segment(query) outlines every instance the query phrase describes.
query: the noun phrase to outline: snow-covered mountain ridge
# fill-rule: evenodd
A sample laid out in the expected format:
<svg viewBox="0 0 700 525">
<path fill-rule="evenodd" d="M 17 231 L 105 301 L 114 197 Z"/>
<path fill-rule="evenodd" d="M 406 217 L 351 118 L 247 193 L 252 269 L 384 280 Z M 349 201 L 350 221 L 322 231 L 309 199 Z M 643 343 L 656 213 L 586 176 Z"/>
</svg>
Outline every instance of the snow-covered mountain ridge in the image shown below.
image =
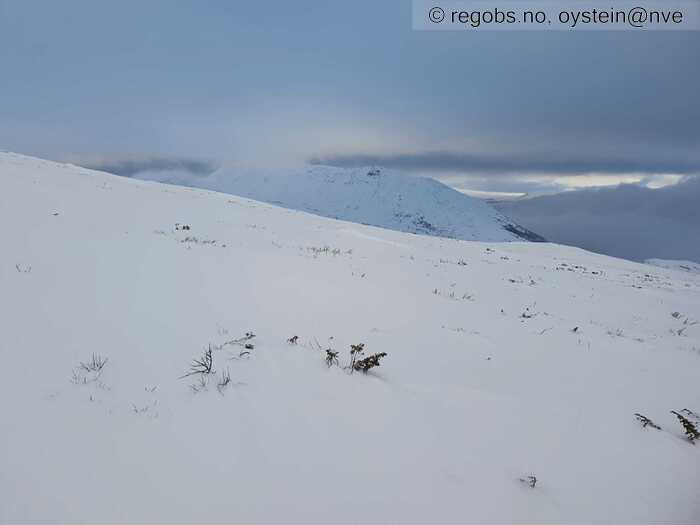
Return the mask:
<svg viewBox="0 0 700 525">
<path fill-rule="evenodd" d="M 316 165 L 302 169 L 277 171 L 240 171 L 221 169 L 205 177 L 197 177 L 170 175 L 160 181 L 194 186 L 241 196 L 323 216 L 405 232 L 469 240 L 477 240 L 491 242 L 528 240 L 543 241 L 541 237 L 514 223 L 484 201 L 466 195 L 431 178 L 408 176 L 377 168 L 340 168 Z"/>
<path fill-rule="evenodd" d="M 621 260 L 547 243 L 484 243 L 414 235 L 330 219 L 224 194 L 129 179 L 3 152 L 0 156 L 0 377 L 0 524 L 245 523 L 402 523 L 696 525 L 700 509 L 700 444 L 691 445 L 672 409 L 694 421 L 700 410 L 700 276 Z M 347 371 L 350 345 L 364 343 L 365 355 L 386 352 L 380 366 L 365 374 Z M 211 349 L 213 375 L 186 374 Z M 326 366 L 327 347 L 339 352 L 338 365 Z M 641 425 L 634 413 L 648 417 L 661 429 Z"/>
</svg>

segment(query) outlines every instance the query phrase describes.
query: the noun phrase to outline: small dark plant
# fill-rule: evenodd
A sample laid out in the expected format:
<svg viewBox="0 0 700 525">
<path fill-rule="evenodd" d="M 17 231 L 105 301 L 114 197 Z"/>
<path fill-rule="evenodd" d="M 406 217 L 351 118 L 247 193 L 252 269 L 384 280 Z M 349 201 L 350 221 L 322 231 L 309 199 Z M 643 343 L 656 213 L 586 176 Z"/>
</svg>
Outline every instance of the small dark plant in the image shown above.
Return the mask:
<svg viewBox="0 0 700 525">
<path fill-rule="evenodd" d="M 683 409 L 679 411 L 687 415 L 687 416 L 697 420 L 700 420 L 700 415 L 699 415 L 693 411 L 686 408 Z"/>
<path fill-rule="evenodd" d="M 109 359 L 103 357 L 98 354 L 93 354 L 90 360 L 86 362 L 80 362 L 78 366 L 74 367 L 72 373 L 71 382 L 77 385 L 84 385 L 90 383 L 95 383 L 102 388 L 105 386 L 98 381 Z"/>
<path fill-rule="evenodd" d="M 529 475 L 522 478 L 519 478 L 520 481 L 525 484 L 531 488 L 535 488 L 537 482 L 537 478 L 533 475 Z"/>
<path fill-rule="evenodd" d="M 355 370 L 355 366 L 358 359 L 364 352 L 364 343 L 360 343 L 355 345 L 351 345 L 351 349 L 350 354 L 351 355 L 350 368 L 351 374 Z"/>
<path fill-rule="evenodd" d="M 98 354 L 93 353 L 90 360 L 87 362 L 81 362 L 79 366 L 80 369 L 86 372 L 89 372 L 97 374 L 101 373 L 104 367 L 107 363 L 108 359 L 103 357 Z"/>
<path fill-rule="evenodd" d="M 536 316 L 536 313 L 534 313 L 530 312 L 529 307 L 526 307 L 526 310 L 522 313 L 520 317 L 523 319 L 530 319 Z"/>
<path fill-rule="evenodd" d="M 634 414 L 637 420 L 641 423 L 643 428 L 645 428 L 648 426 L 655 429 L 660 430 L 661 430 L 661 427 L 655 424 L 652 420 L 642 414 L 636 413 Z"/>
<path fill-rule="evenodd" d="M 181 379 L 190 376 L 199 374 L 203 376 L 208 375 L 214 373 L 213 366 L 213 362 L 212 349 L 210 344 L 209 347 L 205 352 L 201 358 L 194 359 L 190 367 L 190 371 L 181 377 Z"/>
<path fill-rule="evenodd" d="M 224 391 L 231 383 L 230 370 L 227 368 L 226 370 L 222 370 L 221 375 L 217 383 L 217 389 L 219 393 L 223 395 Z"/>
<path fill-rule="evenodd" d="M 675 415 L 683 427 L 686 437 L 690 443 L 694 444 L 697 439 L 700 438 L 700 432 L 695 424 L 681 414 L 675 411 L 670 412 Z"/>
<path fill-rule="evenodd" d="M 387 355 L 385 352 L 381 352 L 369 356 L 363 359 L 356 361 L 353 366 L 353 370 L 361 371 L 366 374 L 372 368 L 380 366 L 380 360 Z"/>
<path fill-rule="evenodd" d="M 255 347 L 250 341 L 256 337 L 253 332 L 246 332 L 244 336 L 239 338 L 228 341 L 224 343 L 220 346 L 223 347 L 228 345 L 237 346 L 242 346 L 246 349 L 251 350 Z"/>
<path fill-rule="evenodd" d="M 254 346 L 250 341 L 256 337 L 253 332 L 246 332 L 244 336 L 234 339 L 225 342 L 219 345 L 216 345 L 212 348 L 215 350 L 219 350 L 223 349 L 227 346 L 238 346 L 243 348 L 239 353 L 237 357 L 233 357 L 230 359 L 244 358 L 249 357 Z"/>
<path fill-rule="evenodd" d="M 298 343 L 298 336 L 295 335 L 291 337 L 286 341 L 290 344 L 295 345 Z"/>
<path fill-rule="evenodd" d="M 335 364 L 336 366 L 340 364 L 339 363 L 338 357 L 339 353 L 338 351 L 334 351 L 330 348 L 325 350 L 326 354 L 325 361 L 327 365 L 329 368 Z"/>
</svg>

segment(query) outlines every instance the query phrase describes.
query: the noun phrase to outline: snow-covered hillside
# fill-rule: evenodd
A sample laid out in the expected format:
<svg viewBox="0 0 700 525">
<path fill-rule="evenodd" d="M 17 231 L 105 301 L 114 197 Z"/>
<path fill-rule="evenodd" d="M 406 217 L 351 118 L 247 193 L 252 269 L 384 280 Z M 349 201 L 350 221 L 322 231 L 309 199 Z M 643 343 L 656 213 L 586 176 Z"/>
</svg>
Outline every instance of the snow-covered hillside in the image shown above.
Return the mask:
<svg viewBox="0 0 700 525">
<path fill-rule="evenodd" d="M 413 235 L 329 219 L 223 194 L 139 181 L 11 154 L 0 154 L 0 371 L 0 524 L 244 523 L 623 524 L 697 524 L 700 513 L 700 446 L 689 443 L 672 409 L 692 423 L 700 409 L 700 277 L 592 254 L 578 249 L 539 243 L 480 243 Z M 351 344 L 365 343 L 365 355 L 387 352 L 380 365 L 366 374 L 345 370 Z M 187 374 L 210 348 L 215 374 Z M 329 347 L 339 352 L 339 366 L 324 362 Z M 634 413 L 648 417 L 662 429 L 641 426 Z"/>
<path fill-rule="evenodd" d="M 692 273 L 700 275 L 700 264 L 690 261 L 678 260 L 652 259 L 648 259 L 643 262 L 649 265 L 667 269 L 669 269 Z"/>
<path fill-rule="evenodd" d="M 322 166 L 312 166 L 304 169 L 268 172 L 258 171 L 236 171 L 221 169 L 204 178 L 173 174 L 164 176 L 156 172 L 145 177 L 153 176 L 162 182 L 189 185 L 245 197 L 323 216 L 400 231 L 466 240 L 476 240 L 494 242 L 521 240 L 544 241 L 541 237 L 514 223 L 485 202 L 455 190 L 433 179 L 424 177 L 411 177 L 376 168 L 351 169 Z"/>
</svg>

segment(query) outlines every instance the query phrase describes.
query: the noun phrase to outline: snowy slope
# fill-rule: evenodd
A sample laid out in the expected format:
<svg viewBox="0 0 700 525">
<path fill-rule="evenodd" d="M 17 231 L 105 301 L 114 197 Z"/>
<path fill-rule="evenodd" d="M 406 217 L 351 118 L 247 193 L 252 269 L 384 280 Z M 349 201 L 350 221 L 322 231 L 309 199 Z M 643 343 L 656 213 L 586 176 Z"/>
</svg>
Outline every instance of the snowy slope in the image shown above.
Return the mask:
<svg viewBox="0 0 700 525">
<path fill-rule="evenodd" d="M 648 259 L 643 262 L 649 265 L 667 269 L 669 269 L 692 273 L 700 275 L 700 264 L 690 261 L 678 260 L 652 259 Z"/>
<path fill-rule="evenodd" d="M 197 177 L 195 183 L 191 177 L 174 175 L 160 181 L 193 186 L 224 192 L 315 214 L 399 231 L 460 239 L 497 242 L 519 240 L 543 241 L 541 237 L 515 224 L 482 200 L 470 197 L 431 178 L 407 176 L 375 168 L 350 169 L 322 166 L 312 166 L 304 169 L 272 172 L 255 171 L 245 172 L 221 169 L 206 177 Z"/>
<path fill-rule="evenodd" d="M 700 410 L 700 277 L 624 261 L 551 244 L 467 242 L 408 234 L 322 218 L 228 195 L 133 180 L 10 154 L 0 154 L 0 353 L 0 524 L 245 523 L 645 524 L 697 524 L 700 513 L 700 445 L 690 445 L 670 410 Z M 350 344 L 365 343 L 367 353 L 387 352 L 381 366 L 365 375 L 327 366 L 317 345 L 338 349 L 341 366 L 348 362 Z M 198 394 L 196 376 L 181 378 L 210 344 L 217 376 L 229 369 L 232 382 L 219 394 L 215 378 Z M 109 359 L 99 375 L 79 369 L 95 353 Z M 252 350 L 229 342 L 253 330 Z M 662 430 L 640 426 L 635 412 L 649 416 Z M 518 480 L 537 477 L 534 489 Z"/>
</svg>

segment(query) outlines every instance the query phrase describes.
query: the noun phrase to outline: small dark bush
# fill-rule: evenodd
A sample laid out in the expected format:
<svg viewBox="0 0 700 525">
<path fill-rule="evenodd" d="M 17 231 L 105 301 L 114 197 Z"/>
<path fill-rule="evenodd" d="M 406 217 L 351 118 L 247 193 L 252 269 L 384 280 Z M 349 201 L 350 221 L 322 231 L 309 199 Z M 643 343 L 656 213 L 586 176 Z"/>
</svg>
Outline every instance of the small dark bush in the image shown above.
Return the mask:
<svg viewBox="0 0 700 525">
<path fill-rule="evenodd" d="M 334 351 L 330 348 L 325 350 L 326 354 L 325 360 L 327 365 L 329 368 L 335 364 L 337 366 L 339 363 L 338 357 L 339 353 L 338 351 Z"/>
<path fill-rule="evenodd" d="M 695 424 L 681 414 L 675 411 L 670 412 L 675 415 L 683 427 L 687 440 L 694 444 L 697 439 L 700 438 L 700 432 Z"/>
<path fill-rule="evenodd" d="M 190 370 L 191 371 L 180 377 L 183 378 L 190 376 L 199 374 L 203 376 L 208 375 L 214 373 L 213 366 L 213 362 L 212 349 L 210 344 L 209 347 L 205 352 L 201 358 L 194 359 L 190 367 Z"/>
<path fill-rule="evenodd" d="M 89 362 L 80 362 L 79 368 L 86 372 L 91 372 L 99 374 L 107 363 L 108 359 L 103 357 L 98 354 L 93 353 Z"/>
<path fill-rule="evenodd" d="M 525 484 L 531 488 L 535 488 L 537 482 L 537 478 L 535 476 L 529 475 L 519 479 L 521 482 Z"/>
<path fill-rule="evenodd" d="M 350 367 L 351 374 L 355 370 L 355 366 L 358 359 L 364 352 L 364 343 L 360 343 L 355 345 L 351 345 L 351 349 L 350 353 L 351 355 Z"/>
<path fill-rule="evenodd" d="M 353 370 L 360 371 L 366 373 L 372 368 L 380 366 L 380 360 L 388 355 L 384 352 L 380 352 L 382 353 L 377 353 L 355 362 L 353 365 Z"/>
<path fill-rule="evenodd" d="M 700 415 L 691 410 L 685 408 L 681 410 L 680 411 L 680 412 L 686 414 L 687 416 L 697 420 L 700 420 Z"/>
</svg>

